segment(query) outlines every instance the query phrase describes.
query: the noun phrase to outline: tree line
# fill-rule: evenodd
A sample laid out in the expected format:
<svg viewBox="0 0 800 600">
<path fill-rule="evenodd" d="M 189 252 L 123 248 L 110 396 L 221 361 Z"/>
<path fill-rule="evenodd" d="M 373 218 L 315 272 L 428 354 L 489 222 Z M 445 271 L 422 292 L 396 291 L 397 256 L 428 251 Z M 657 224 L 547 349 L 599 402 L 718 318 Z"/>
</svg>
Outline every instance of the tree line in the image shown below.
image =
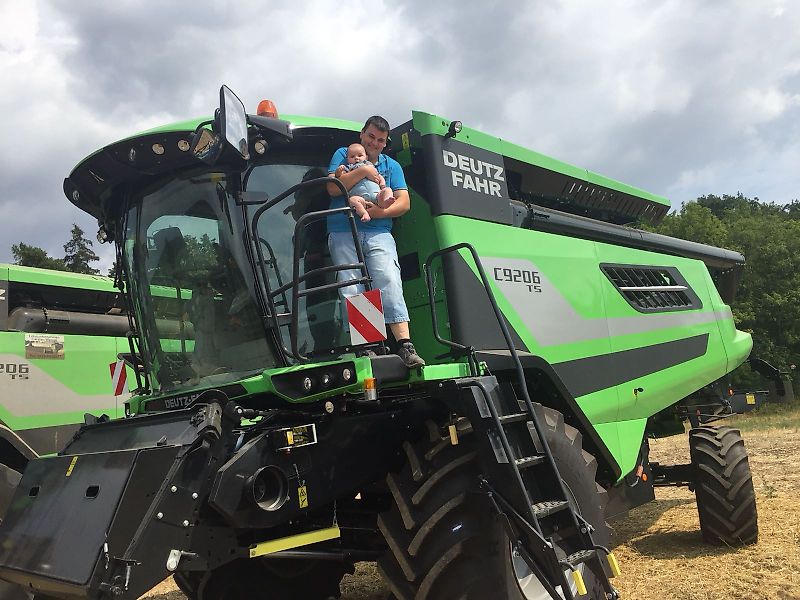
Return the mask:
<svg viewBox="0 0 800 600">
<path fill-rule="evenodd" d="M 78 273 L 98 275 L 100 271 L 90 265 L 100 260 L 92 248 L 93 242 L 85 237 L 85 233 L 77 224 L 73 224 L 68 241 L 64 245 L 64 258 L 50 257 L 45 250 L 39 247 L 21 242 L 17 244 L 12 245 L 11 249 L 15 264 L 25 266 Z"/>
</svg>

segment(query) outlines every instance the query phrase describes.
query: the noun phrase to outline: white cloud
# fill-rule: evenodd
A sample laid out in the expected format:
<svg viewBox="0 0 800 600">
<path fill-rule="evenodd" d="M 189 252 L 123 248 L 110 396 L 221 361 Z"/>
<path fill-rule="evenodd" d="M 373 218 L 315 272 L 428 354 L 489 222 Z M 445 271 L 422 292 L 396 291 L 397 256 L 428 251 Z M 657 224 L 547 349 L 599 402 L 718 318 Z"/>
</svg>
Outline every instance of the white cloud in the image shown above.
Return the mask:
<svg viewBox="0 0 800 600">
<path fill-rule="evenodd" d="M 220 83 L 231 85 L 251 111 L 262 98 L 272 98 L 283 113 L 323 115 L 358 120 L 378 111 L 397 124 L 409 119 L 414 108 L 461 120 L 488 133 L 682 202 L 702 194 L 742 191 L 766 200 L 788 201 L 798 196 L 797 161 L 800 151 L 800 4 L 778 0 L 701 3 L 671 0 L 655 4 L 626 0 L 592 3 L 551 0 L 534 3 L 356 1 L 341 6 L 318 0 L 299 4 L 281 0 L 240 5 L 125 0 L 111 3 L 31 2 L 0 2 L 0 77 L 5 85 L 0 107 L 5 119 L 0 161 L 0 261 L 9 259 L 11 242 L 37 243 L 58 256 L 73 220 L 93 236 L 93 223 L 64 200 L 60 183 L 79 160 L 105 144 L 150 126 L 212 113 Z"/>
</svg>

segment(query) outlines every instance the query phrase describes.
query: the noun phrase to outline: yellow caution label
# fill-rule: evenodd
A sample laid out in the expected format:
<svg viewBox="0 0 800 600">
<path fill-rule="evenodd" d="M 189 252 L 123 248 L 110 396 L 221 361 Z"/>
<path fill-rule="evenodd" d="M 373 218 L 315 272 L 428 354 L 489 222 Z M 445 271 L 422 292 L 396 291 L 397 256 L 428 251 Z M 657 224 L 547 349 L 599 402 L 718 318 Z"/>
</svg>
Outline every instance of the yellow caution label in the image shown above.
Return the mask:
<svg viewBox="0 0 800 600">
<path fill-rule="evenodd" d="M 611 571 L 611 576 L 616 577 L 620 576 L 620 570 L 618 562 L 616 558 L 613 553 L 614 552 L 609 552 L 607 556 L 607 560 Z"/>
<path fill-rule="evenodd" d="M 449 425 L 448 429 L 450 438 L 451 445 L 458 445 L 459 441 L 458 437 L 458 433 L 455 425 Z"/>
<path fill-rule="evenodd" d="M 303 486 L 298 487 L 298 502 L 300 508 L 308 508 L 308 499 L 307 486 L 303 485 Z"/>
<path fill-rule="evenodd" d="M 286 433 L 287 442 L 290 446 L 294 444 L 294 435 L 292 431 L 288 430 Z"/>
<path fill-rule="evenodd" d="M 408 132 L 406 132 L 401 135 L 402 145 L 402 146 L 404 150 L 408 150 L 410 148 L 410 144 Z"/>
<path fill-rule="evenodd" d="M 66 472 L 66 477 L 70 477 L 77 462 L 78 458 L 78 456 L 73 456 L 73 457 Z"/>
<path fill-rule="evenodd" d="M 587 590 L 581 572 L 578 570 L 572 570 L 572 576 L 574 581 L 576 585 L 576 591 L 579 596 L 587 594 Z"/>
<path fill-rule="evenodd" d="M 756 399 L 754 394 L 746 394 L 746 402 L 748 405 L 752 405 L 756 404 Z"/>
</svg>

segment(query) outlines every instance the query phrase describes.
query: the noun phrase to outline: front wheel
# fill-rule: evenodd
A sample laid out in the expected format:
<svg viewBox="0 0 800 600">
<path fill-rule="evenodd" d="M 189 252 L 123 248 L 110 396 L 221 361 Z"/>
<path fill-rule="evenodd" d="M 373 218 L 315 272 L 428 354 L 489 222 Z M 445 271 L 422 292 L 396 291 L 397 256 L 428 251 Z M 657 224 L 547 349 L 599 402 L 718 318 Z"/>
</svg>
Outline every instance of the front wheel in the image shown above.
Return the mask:
<svg viewBox="0 0 800 600">
<path fill-rule="evenodd" d="M 454 446 L 433 426 L 429 439 L 417 444 L 404 444 L 408 462 L 398 475 L 390 474 L 387 481 L 394 500 L 393 508 L 379 517 L 379 526 L 390 550 L 377 564 L 395 597 L 401 600 L 454 600 L 458 599 L 537 600 L 551 599 L 546 589 L 521 558 L 515 556 L 505 529 L 495 516 L 485 494 L 478 492 L 479 465 L 475 435 L 462 435 L 458 445 Z M 610 537 L 604 514 L 607 494 L 595 481 L 597 466 L 595 459 L 582 449 L 582 436 L 577 430 L 565 424 L 560 412 L 536 405 L 538 419 L 545 427 L 547 440 L 571 500 L 578 511 L 596 530 L 594 537 L 596 543 L 606 545 Z M 601 582 L 585 567 L 583 573 L 589 595 L 582 598 L 606 598 Z"/>
<path fill-rule="evenodd" d="M 704 539 L 712 544 L 745 545 L 757 542 L 758 536 L 757 511 L 754 490 L 747 452 L 739 430 L 724 426 L 719 427 L 703 426 L 690 430 L 689 439 L 691 461 L 694 468 L 695 491 L 701 530 Z"/>
</svg>

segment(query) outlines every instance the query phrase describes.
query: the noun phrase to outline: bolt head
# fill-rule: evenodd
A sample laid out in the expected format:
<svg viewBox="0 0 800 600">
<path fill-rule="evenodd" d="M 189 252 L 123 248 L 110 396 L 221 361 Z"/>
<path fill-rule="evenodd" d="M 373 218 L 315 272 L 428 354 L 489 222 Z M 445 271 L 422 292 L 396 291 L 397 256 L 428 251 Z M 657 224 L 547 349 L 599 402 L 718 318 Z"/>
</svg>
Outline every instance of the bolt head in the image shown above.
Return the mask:
<svg viewBox="0 0 800 600">
<path fill-rule="evenodd" d="M 156 519 L 162 519 L 164 515 L 163 514 L 162 512 L 158 512 L 156 516 Z"/>
<path fill-rule="evenodd" d="M 184 520 L 182 524 L 184 527 L 188 527 L 190 523 L 189 522 L 188 520 Z"/>
<path fill-rule="evenodd" d="M 196 499 L 195 500 L 199 497 L 197 492 L 193 492 L 192 495 L 192 499 Z"/>
<path fill-rule="evenodd" d="M 177 486 L 173 485 L 170 489 L 172 493 L 176 493 L 178 489 Z"/>
</svg>

